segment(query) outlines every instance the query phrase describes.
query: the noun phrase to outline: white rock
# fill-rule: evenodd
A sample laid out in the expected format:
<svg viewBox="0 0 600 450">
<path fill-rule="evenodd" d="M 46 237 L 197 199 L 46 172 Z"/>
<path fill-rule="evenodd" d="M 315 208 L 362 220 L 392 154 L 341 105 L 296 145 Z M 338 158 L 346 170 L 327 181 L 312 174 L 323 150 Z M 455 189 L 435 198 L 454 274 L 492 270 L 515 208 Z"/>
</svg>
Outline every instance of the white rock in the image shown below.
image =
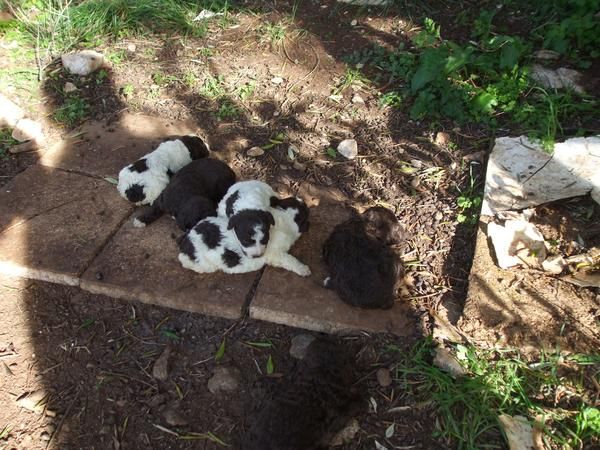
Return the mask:
<svg viewBox="0 0 600 450">
<path fill-rule="evenodd" d="M 154 363 L 152 373 L 153 377 L 160 381 L 166 381 L 168 378 L 168 366 L 169 358 L 171 351 L 170 347 L 165 347 L 162 353 L 159 357 Z"/>
<path fill-rule="evenodd" d="M 220 392 L 231 392 L 237 390 L 239 386 L 238 375 L 237 371 L 224 366 L 216 366 L 213 376 L 209 379 L 207 387 L 212 394 L 216 394 Z"/>
<path fill-rule="evenodd" d="M 358 22 L 356 19 L 355 19 L 351 21 L 351 26 L 356 26 Z"/>
<path fill-rule="evenodd" d="M 559 58 L 560 54 L 554 51 L 545 49 L 543 49 L 533 53 L 534 58 L 541 60 L 555 60 Z"/>
<path fill-rule="evenodd" d="M 218 16 L 224 15 L 224 13 L 216 13 L 209 10 L 203 10 L 192 20 L 195 21 L 200 21 L 208 19 L 213 17 Z"/>
<path fill-rule="evenodd" d="M 525 417 L 521 416 L 511 416 L 503 414 L 498 417 L 500 423 L 504 431 L 507 438 L 510 450 L 530 450 L 534 449 L 533 434 L 533 428 Z"/>
<path fill-rule="evenodd" d="M 297 335 L 292 338 L 289 353 L 293 358 L 302 360 L 306 355 L 309 345 L 315 340 L 315 336 L 306 333 L 302 333 Z"/>
<path fill-rule="evenodd" d="M 77 88 L 74 84 L 70 82 L 66 82 L 63 89 L 65 93 L 69 93 L 77 90 Z"/>
<path fill-rule="evenodd" d="M 43 136 L 42 125 L 38 122 L 34 121 L 30 119 L 20 119 L 16 124 L 14 128 L 12 133 L 12 137 L 19 142 L 23 142 L 31 140 L 39 141 L 43 141 Z"/>
<path fill-rule="evenodd" d="M 504 137 L 496 139 L 495 146 L 491 153 L 488 163 L 481 214 L 492 216 L 501 211 L 523 209 L 556 200 L 589 194 L 600 204 L 600 136 L 570 139 L 564 142 L 555 144 L 553 156 L 544 153 L 539 145 L 522 136 L 517 138 Z"/>
<path fill-rule="evenodd" d="M 284 81 L 285 80 L 281 77 L 277 76 L 271 79 L 271 83 L 275 84 L 276 85 L 282 84 Z"/>
<path fill-rule="evenodd" d="M 0 95 L 0 128 L 8 127 L 10 128 L 14 127 L 19 120 L 24 117 L 24 111 L 17 105 L 9 99 L 1 94 Z"/>
<path fill-rule="evenodd" d="M 350 160 L 355 158 L 358 154 L 357 142 L 353 139 L 348 139 L 341 141 L 337 148 L 338 153 Z"/>
<path fill-rule="evenodd" d="M 102 54 L 92 50 L 84 50 L 67 54 L 61 56 L 63 66 L 71 73 L 82 76 L 87 76 L 101 67 L 104 63 L 104 57 Z"/>
<path fill-rule="evenodd" d="M 354 417 L 349 423 L 334 436 L 330 443 L 330 447 L 334 447 L 341 446 L 345 444 L 349 444 L 360 430 L 360 426 L 357 420 Z"/>
<path fill-rule="evenodd" d="M 524 264 L 539 267 L 545 258 L 546 252 L 543 235 L 539 231 L 533 224 L 523 220 L 507 220 L 502 226 L 493 222 L 488 224 L 487 235 L 491 238 L 494 248 L 499 267 L 503 269 Z"/>
<path fill-rule="evenodd" d="M 246 153 L 248 156 L 255 157 L 261 156 L 266 152 L 260 147 L 257 146 L 250 148 Z"/>
<path fill-rule="evenodd" d="M 542 267 L 544 271 L 557 275 L 561 273 L 567 265 L 567 264 L 563 257 L 559 255 L 548 258 L 542 262 Z"/>
<path fill-rule="evenodd" d="M 451 142 L 451 138 L 449 134 L 445 132 L 439 131 L 441 132 L 437 132 L 435 139 L 435 143 L 438 145 L 442 146 L 446 146 Z"/>
<path fill-rule="evenodd" d="M 127 45 L 127 50 L 132 53 L 136 52 L 137 47 L 136 44 L 132 43 L 131 43 Z"/>
<path fill-rule="evenodd" d="M 463 376 L 467 373 L 466 369 L 462 366 L 456 358 L 450 351 L 443 347 L 437 347 L 436 349 L 435 356 L 433 362 L 434 365 L 447 372 L 452 376 L 455 377 Z"/>
<path fill-rule="evenodd" d="M 580 72 L 567 68 L 551 69 L 535 63 L 531 68 L 531 78 L 536 81 L 544 87 L 554 89 L 570 88 L 579 93 L 583 93 L 584 91 L 583 87 L 579 84 L 582 76 Z"/>
<path fill-rule="evenodd" d="M 365 100 L 358 94 L 354 94 L 351 101 L 355 104 L 365 104 Z"/>
</svg>

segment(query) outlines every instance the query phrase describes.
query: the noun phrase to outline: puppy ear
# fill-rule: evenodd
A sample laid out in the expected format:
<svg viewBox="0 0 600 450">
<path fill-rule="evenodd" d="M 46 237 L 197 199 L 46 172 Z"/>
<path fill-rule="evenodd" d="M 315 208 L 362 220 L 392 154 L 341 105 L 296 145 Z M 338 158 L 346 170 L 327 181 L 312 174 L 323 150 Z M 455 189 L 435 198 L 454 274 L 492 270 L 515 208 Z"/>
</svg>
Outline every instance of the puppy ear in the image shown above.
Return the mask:
<svg viewBox="0 0 600 450">
<path fill-rule="evenodd" d="M 209 153 L 209 149 L 207 144 L 200 138 L 196 136 L 192 135 L 186 135 L 178 138 L 188 149 L 190 156 L 192 160 L 208 157 Z"/>
<path fill-rule="evenodd" d="M 233 215 L 229 220 L 227 228 L 229 230 L 233 229 L 237 224 L 239 215 L 238 217 L 237 213 L 236 215 Z"/>
<path fill-rule="evenodd" d="M 280 204 L 280 200 L 278 197 L 272 196 L 270 198 L 270 206 L 274 208 L 279 206 Z"/>
<path fill-rule="evenodd" d="M 269 212 L 264 212 L 263 216 L 268 224 L 273 225 L 275 225 L 275 223 L 273 215 Z"/>
</svg>

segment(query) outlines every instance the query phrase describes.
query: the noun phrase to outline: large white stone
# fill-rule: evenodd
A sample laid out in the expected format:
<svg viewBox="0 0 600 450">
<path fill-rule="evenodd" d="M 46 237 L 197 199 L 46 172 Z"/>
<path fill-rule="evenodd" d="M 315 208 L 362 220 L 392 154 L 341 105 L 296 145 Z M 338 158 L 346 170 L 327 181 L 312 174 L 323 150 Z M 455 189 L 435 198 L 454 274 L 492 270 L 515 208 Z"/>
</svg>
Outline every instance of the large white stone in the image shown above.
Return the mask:
<svg viewBox="0 0 600 450">
<path fill-rule="evenodd" d="M 6 97 L 0 94 L 0 128 L 8 127 L 10 128 L 14 127 L 19 120 L 24 117 L 24 112 L 21 108 Z"/>
<path fill-rule="evenodd" d="M 104 63 L 104 57 L 102 54 L 92 50 L 84 50 L 67 54 L 61 56 L 63 66 L 71 73 L 82 76 L 86 76 L 100 68 Z"/>
<path fill-rule="evenodd" d="M 482 208 L 482 214 L 492 216 L 502 211 L 523 209 L 563 198 L 590 194 L 596 202 L 600 204 L 600 136 L 584 138 L 575 138 L 556 144 L 552 155 L 543 152 L 540 146 L 522 136 L 516 138 L 504 137 L 496 139 L 495 146 L 491 153 L 488 163 Z"/>
<path fill-rule="evenodd" d="M 495 252 L 499 267 L 503 269 L 519 265 L 528 265 L 536 267 L 540 267 L 546 256 L 546 252 L 544 242 L 544 237 L 534 225 L 523 220 L 507 220 L 503 226 L 492 222 L 488 224 L 487 233 L 491 239 Z"/>
<path fill-rule="evenodd" d="M 503 414 L 498 417 L 498 418 L 508 441 L 510 450 L 534 450 L 533 428 L 525 417 L 521 416 L 511 416 Z"/>
<path fill-rule="evenodd" d="M 584 89 L 580 84 L 582 76 L 581 73 L 575 70 L 566 68 L 551 69 L 535 63 L 531 68 L 531 78 L 536 81 L 544 87 L 554 89 L 572 89 L 579 93 L 584 93 Z"/>
<path fill-rule="evenodd" d="M 338 153 L 348 159 L 355 159 L 358 154 L 357 142 L 353 139 L 348 139 L 341 141 L 337 148 Z"/>
</svg>

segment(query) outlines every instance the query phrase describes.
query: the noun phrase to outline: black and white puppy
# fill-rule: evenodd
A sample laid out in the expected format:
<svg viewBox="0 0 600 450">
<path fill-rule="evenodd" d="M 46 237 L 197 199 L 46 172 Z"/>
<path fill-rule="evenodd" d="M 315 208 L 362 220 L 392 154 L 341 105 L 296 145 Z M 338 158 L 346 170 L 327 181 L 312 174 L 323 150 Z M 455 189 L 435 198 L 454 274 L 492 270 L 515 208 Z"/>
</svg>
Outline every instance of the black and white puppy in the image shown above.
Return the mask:
<svg viewBox="0 0 600 450">
<path fill-rule="evenodd" d="M 218 206 L 218 215 L 228 219 L 228 228 L 232 229 L 244 250 L 245 255 L 251 257 L 260 257 L 265 253 L 269 239 L 271 226 L 275 224 L 271 208 L 271 198 L 279 198 L 273 189 L 266 183 L 256 180 L 238 182 L 232 186 Z"/>
<path fill-rule="evenodd" d="M 346 424 L 349 419 L 363 408 L 363 404 L 359 389 L 353 385 L 355 378 L 352 360 L 349 356 L 345 347 L 327 339 L 319 338 L 311 343 L 303 360 L 297 362 L 294 368 L 280 380 L 270 382 L 275 385 L 266 389 L 261 398 L 249 405 L 247 415 L 250 425 L 241 440 L 241 450 L 308 450 L 327 449 L 334 434 Z"/>
<path fill-rule="evenodd" d="M 235 182 L 236 178 L 235 174 L 228 165 L 218 159 L 205 158 L 198 160 L 192 161 L 175 174 L 167 186 L 147 211 L 134 220 L 134 225 L 140 227 L 150 224 L 166 213 L 172 216 L 181 230 L 186 231 L 190 229 L 201 220 L 210 216 L 215 216 L 218 203 Z"/>
<path fill-rule="evenodd" d="M 261 269 L 265 265 L 269 265 L 282 268 L 293 272 L 301 276 L 309 276 L 311 272 L 309 268 L 288 252 L 304 230 L 308 230 L 308 207 L 299 199 L 291 198 L 282 200 L 276 199 L 277 206 L 271 208 L 274 225 L 270 232 L 270 237 L 264 253 L 260 256 L 248 255 L 234 231 L 229 220 L 224 216 L 209 217 L 201 221 L 188 232 L 179 242 L 180 250 L 179 259 L 183 267 L 202 273 L 221 271 L 228 273 L 245 273 Z"/>
<path fill-rule="evenodd" d="M 171 177 L 191 161 L 207 157 L 209 153 L 209 146 L 200 138 L 193 135 L 171 137 L 161 143 L 155 150 L 122 169 L 119 174 L 119 178 L 117 187 L 120 194 L 126 199 L 138 205 L 150 205 L 155 201 L 167 185 Z"/>
<path fill-rule="evenodd" d="M 399 280 L 403 274 L 403 266 L 399 256 L 391 246 L 401 243 L 404 239 L 404 232 L 394 214 L 388 209 L 381 207 L 374 207 L 336 226 L 323 246 L 323 257 L 330 276 L 324 280 L 325 287 L 333 289 L 343 301 L 351 305 L 366 308 L 389 308 L 393 306 Z"/>
</svg>

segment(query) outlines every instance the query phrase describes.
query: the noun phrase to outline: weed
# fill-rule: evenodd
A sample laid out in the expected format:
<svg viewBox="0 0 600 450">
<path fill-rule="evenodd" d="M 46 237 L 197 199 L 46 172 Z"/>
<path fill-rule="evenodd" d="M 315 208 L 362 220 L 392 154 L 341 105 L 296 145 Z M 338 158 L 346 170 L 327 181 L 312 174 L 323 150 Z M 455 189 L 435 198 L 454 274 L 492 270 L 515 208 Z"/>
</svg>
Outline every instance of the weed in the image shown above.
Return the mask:
<svg viewBox="0 0 600 450">
<path fill-rule="evenodd" d="M 480 207 L 482 202 L 482 198 L 481 194 L 477 192 L 476 185 L 476 180 L 473 175 L 472 166 L 470 166 L 469 181 L 469 186 L 463 191 L 459 190 L 460 194 L 457 199 L 457 205 L 459 209 L 459 212 L 457 216 L 457 222 L 463 224 L 470 225 L 474 225 L 478 222 Z"/>
<path fill-rule="evenodd" d="M 125 60 L 126 60 L 127 54 L 124 50 L 115 50 L 117 51 L 113 51 L 109 52 L 106 56 L 106 59 L 110 62 L 115 65 L 119 65 L 120 64 Z"/>
<path fill-rule="evenodd" d="M 347 69 L 344 75 L 333 90 L 333 95 L 340 95 L 343 91 L 352 86 L 360 86 L 364 84 L 368 81 L 366 77 L 358 70 L 354 69 Z"/>
<path fill-rule="evenodd" d="M 78 124 L 87 116 L 89 109 L 89 105 L 86 100 L 76 96 L 68 96 L 65 100 L 62 106 L 61 106 L 54 111 L 53 116 L 54 120 L 69 127 L 72 127 Z"/>
<path fill-rule="evenodd" d="M 123 86 L 121 90 L 122 95 L 123 95 L 127 98 L 129 98 L 133 96 L 134 91 L 134 87 L 132 84 L 128 83 Z"/>
<path fill-rule="evenodd" d="M 203 57 L 211 57 L 215 54 L 215 50 L 212 48 L 207 47 L 203 47 L 198 50 L 199 55 Z"/>
<path fill-rule="evenodd" d="M 223 120 L 238 117 L 240 114 L 240 110 L 232 102 L 228 100 L 223 100 L 216 114 L 219 120 Z"/>
<path fill-rule="evenodd" d="M 280 132 L 273 136 L 269 139 L 269 144 L 266 144 L 261 147 L 264 150 L 268 150 L 275 147 L 275 146 L 280 145 L 286 142 L 287 138 L 285 134 Z"/>
<path fill-rule="evenodd" d="M 220 75 L 216 77 L 208 75 L 204 81 L 200 89 L 200 94 L 208 98 L 215 99 L 221 97 L 226 94 L 223 84 L 224 78 Z"/>
<path fill-rule="evenodd" d="M 189 88 L 193 88 L 196 84 L 198 80 L 198 78 L 195 73 L 191 70 L 188 70 L 184 72 L 182 80 L 185 85 Z"/>
<path fill-rule="evenodd" d="M 600 356 L 575 355 L 565 358 L 559 354 L 547 355 L 538 363 L 528 364 L 522 360 L 518 352 L 505 350 L 480 350 L 460 345 L 456 346 L 457 357 L 470 375 L 455 379 L 431 364 L 434 345 L 431 340 L 424 340 L 403 356 L 396 367 L 396 377 L 405 388 L 413 391 L 419 400 L 430 402 L 437 413 L 435 436 L 452 448 L 465 449 L 482 448 L 499 443 L 502 438 L 497 417 L 501 414 L 518 415 L 533 417 L 539 414 L 545 417 L 545 434 L 564 448 L 590 448 L 598 444 L 598 430 L 600 416 L 597 408 L 590 406 L 580 379 L 559 376 L 559 367 L 566 365 L 582 372 L 585 365 L 600 363 Z M 559 392 L 566 393 L 579 403 L 573 412 L 554 407 Z"/>
<path fill-rule="evenodd" d="M 167 86 L 171 84 L 173 84 L 179 81 L 178 78 L 172 75 L 163 74 L 162 72 L 156 72 L 151 75 L 152 80 L 156 85 L 161 86 Z"/>
<path fill-rule="evenodd" d="M 105 69 L 100 69 L 97 73 L 95 77 L 95 79 L 97 84 L 101 84 L 108 78 L 109 74 L 107 70 Z"/>
<path fill-rule="evenodd" d="M 259 28 L 259 32 L 262 36 L 262 40 L 266 40 L 270 41 L 273 46 L 278 46 L 285 39 L 287 26 L 282 22 L 277 23 L 268 23 Z"/>
<path fill-rule="evenodd" d="M 379 105 L 383 107 L 387 106 L 396 107 L 400 107 L 402 104 L 402 97 L 400 93 L 396 91 L 392 91 L 387 93 L 380 96 L 379 101 Z"/>
<path fill-rule="evenodd" d="M 255 82 L 251 81 L 243 84 L 239 86 L 236 90 L 236 94 L 239 98 L 239 99 L 243 101 L 251 97 L 253 94 L 255 90 Z"/>
<path fill-rule="evenodd" d="M 225 355 L 226 345 L 226 339 L 223 339 L 215 355 L 215 362 L 220 362 L 220 361 L 223 357 Z"/>
<path fill-rule="evenodd" d="M 12 138 L 11 131 L 8 129 L 0 129 L 0 159 L 8 159 L 8 149 L 19 142 Z"/>
</svg>

